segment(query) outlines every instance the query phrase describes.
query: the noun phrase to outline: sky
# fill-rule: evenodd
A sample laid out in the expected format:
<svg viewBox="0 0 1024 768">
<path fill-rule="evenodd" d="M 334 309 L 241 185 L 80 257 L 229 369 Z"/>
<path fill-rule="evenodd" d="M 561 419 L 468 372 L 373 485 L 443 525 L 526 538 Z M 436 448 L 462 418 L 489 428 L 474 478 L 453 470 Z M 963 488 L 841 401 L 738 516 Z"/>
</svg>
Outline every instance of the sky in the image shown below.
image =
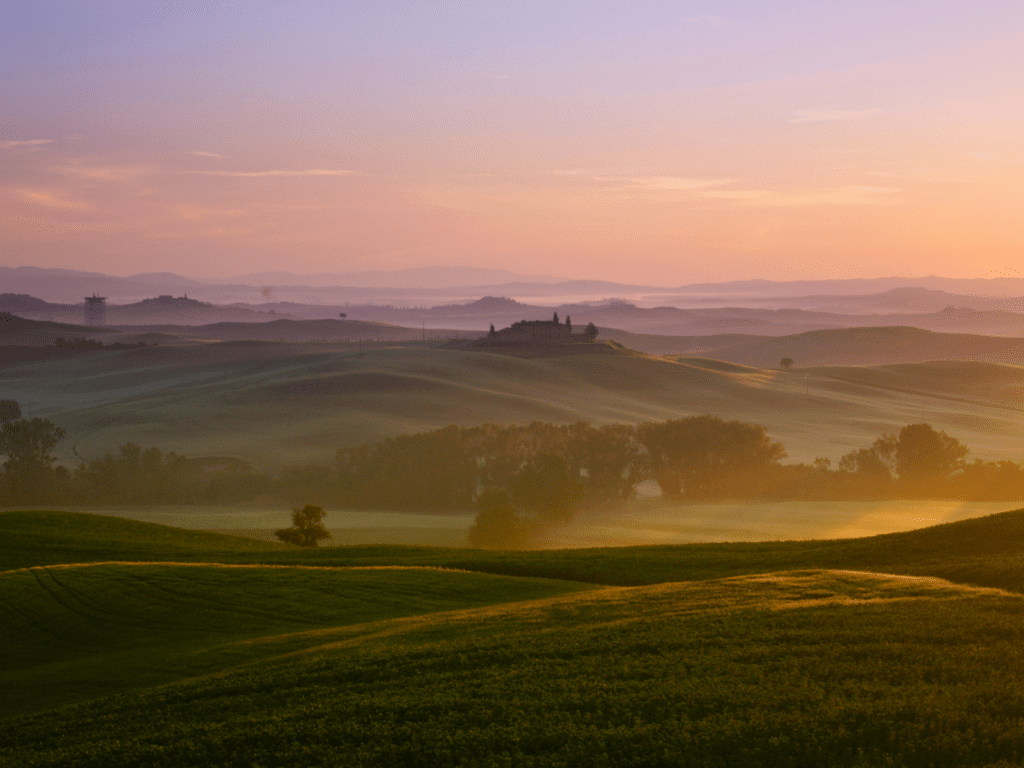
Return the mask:
<svg viewBox="0 0 1024 768">
<path fill-rule="evenodd" d="M 855 3 L 735 0 L 658 2 L 654 0 L 381 2 L 37 0 L 6 4 L 0 32 L 0 264 L 130 273 L 168 271 L 194 277 L 224 277 L 268 270 L 309 273 L 458 265 L 656 285 L 759 278 L 776 280 L 931 275 L 954 277 L 1024 276 L 1024 4 L 1017 0 L 860 0 Z"/>
</svg>

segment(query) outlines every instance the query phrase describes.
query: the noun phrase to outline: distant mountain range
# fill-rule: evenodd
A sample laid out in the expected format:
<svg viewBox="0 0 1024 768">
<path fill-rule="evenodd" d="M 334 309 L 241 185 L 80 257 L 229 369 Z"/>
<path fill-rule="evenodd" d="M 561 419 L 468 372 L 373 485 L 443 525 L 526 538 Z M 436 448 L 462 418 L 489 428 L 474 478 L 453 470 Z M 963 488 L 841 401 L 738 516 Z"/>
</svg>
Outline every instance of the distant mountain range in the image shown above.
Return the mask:
<svg viewBox="0 0 1024 768">
<path fill-rule="evenodd" d="M 770 305 L 775 308 L 790 307 L 842 313 L 891 312 L 925 312 L 936 311 L 952 306 L 981 310 L 1002 310 L 1024 312 L 1024 298 L 1019 296 L 979 295 L 966 295 L 919 287 L 899 287 L 881 293 L 857 295 L 817 295 L 793 297 L 761 297 L 749 300 L 752 305 Z"/>
<path fill-rule="evenodd" d="M 949 278 L 932 275 L 919 277 L 890 277 L 834 280 L 778 281 L 756 280 L 693 284 L 675 290 L 679 293 L 690 294 L 728 294 L 758 296 L 786 296 L 790 297 L 810 295 L 870 294 L 889 291 L 895 288 L 915 287 L 975 295 L 1000 296 L 1024 296 L 1024 278 Z"/>
<path fill-rule="evenodd" d="M 272 311 L 258 310 L 235 306 L 218 306 L 183 296 L 161 295 L 128 304 L 108 304 L 106 308 L 106 326 L 121 326 L 161 324 L 165 323 L 192 325 L 223 321 L 248 322 L 264 322 L 281 317 Z M 83 301 L 76 304 L 51 303 L 26 294 L 2 293 L 0 297 L 0 311 L 9 312 L 24 318 L 61 323 L 79 324 L 85 322 Z"/>
<path fill-rule="evenodd" d="M 936 311 L 874 312 L 867 314 L 786 308 L 742 307 L 642 307 L 622 300 L 542 306 L 503 297 L 486 296 L 474 301 L 413 308 L 375 304 L 333 306 L 282 302 L 247 305 L 218 305 L 183 296 L 163 295 L 125 305 L 107 304 L 106 325 L 138 331 L 140 327 L 173 326 L 208 326 L 215 323 L 251 324 L 287 320 L 298 323 L 282 336 L 270 336 L 252 329 L 231 338 L 256 338 L 315 339 L 348 337 L 348 333 L 324 335 L 325 324 L 352 321 L 425 330 L 447 329 L 465 332 L 484 332 L 492 325 L 499 329 L 521 320 L 571 319 L 578 327 L 592 322 L 600 327 L 633 333 L 672 336 L 703 336 L 730 333 L 779 336 L 815 330 L 863 327 L 904 326 L 942 332 L 1024 337 L 1024 313 L 997 309 L 978 309 L 950 304 Z M 83 305 L 49 303 L 28 294 L 0 294 L 0 310 L 30 319 L 75 324 L 85 322 Z M 914 304 L 922 295 L 914 290 L 905 302 L 899 290 L 867 297 L 839 297 L 846 307 L 855 298 L 861 310 L 889 302 L 890 310 L 903 303 Z M 927 290 L 924 298 L 932 305 L 946 301 L 965 301 L 969 298 Z M 986 299 L 980 304 L 1018 306 L 1013 299 Z M 332 333 L 341 326 L 331 325 Z"/>
<path fill-rule="evenodd" d="M 187 296 L 216 304 L 288 302 L 317 305 L 376 304 L 410 307 L 466 302 L 488 295 L 533 300 L 552 306 L 622 299 L 643 307 L 666 306 L 685 307 L 718 306 L 819 309 L 838 312 L 893 311 L 931 311 L 949 305 L 1012 310 L 1016 307 L 998 304 L 998 300 L 1024 296 L 1024 278 L 960 279 L 936 277 L 801 281 L 780 282 L 760 280 L 697 284 L 669 287 L 619 283 L 588 279 L 564 280 L 547 275 L 523 275 L 505 270 L 435 266 L 389 272 L 355 272 L 300 275 L 284 272 L 257 273 L 224 280 L 186 278 L 172 273 L 144 273 L 123 277 L 71 270 L 30 267 L 0 267 L 0 293 L 28 294 L 51 302 L 76 304 L 92 293 L 107 297 L 112 304 L 126 304 L 161 295 Z M 891 294 L 887 299 L 865 299 Z"/>
<path fill-rule="evenodd" d="M 243 323 L 294 320 L 352 320 L 413 328 L 485 331 L 492 324 L 501 328 L 519 320 L 570 316 L 578 326 L 593 321 L 597 326 L 632 333 L 672 336 L 704 336 L 728 333 L 780 336 L 816 330 L 858 327 L 910 326 L 934 331 L 1024 337 L 1024 279 L 959 280 L 935 277 L 858 280 L 777 282 L 759 280 L 685 286 L 670 289 L 587 280 L 538 282 L 557 279 L 542 275 L 522 276 L 508 271 L 457 267 L 426 267 L 396 272 L 363 272 L 298 276 L 288 273 L 262 273 L 239 277 L 255 284 L 204 282 L 169 273 L 146 273 L 125 277 L 58 269 L 0 267 L 0 309 L 26 318 L 65 323 L 83 323 L 84 295 L 106 296 L 108 326 L 198 326 L 224 322 Z M 516 279 L 501 285 L 439 285 L 471 279 Z M 374 286 L 328 285 L 332 282 L 363 279 Z M 315 279 L 320 285 L 300 285 Z"/>
<path fill-rule="evenodd" d="M 1024 313 L 948 306 L 938 311 L 860 314 L 839 313 L 788 308 L 778 309 L 731 307 L 710 308 L 642 307 L 623 301 L 613 301 L 600 304 L 565 304 L 545 306 L 524 303 L 505 297 L 485 297 L 472 302 L 417 308 L 371 305 L 343 307 L 347 317 L 397 325 L 456 328 L 468 331 L 485 330 L 492 324 L 499 328 L 521 320 L 552 319 L 556 313 L 562 322 L 569 318 L 577 327 L 592 322 L 603 328 L 612 328 L 635 333 L 694 336 L 733 333 L 778 336 L 821 329 L 892 326 L 910 326 L 937 331 L 1005 336 L 1024 336 Z M 290 304 L 259 305 L 264 312 L 272 307 L 278 314 L 311 318 L 324 308 Z"/>
<path fill-rule="evenodd" d="M 467 267 L 428 266 L 394 271 L 371 271 L 298 275 L 287 272 L 267 272 L 243 275 L 217 282 L 222 282 L 258 286 L 296 286 L 319 287 L 357 286 L 372 288 L 395 288 L 438 289 L 456 286 L 505 284 L 520 281 L 531 283 L 560 283 L 564 279 L 548 275 L 525 275 L 505 270 Z"/>
</svg>

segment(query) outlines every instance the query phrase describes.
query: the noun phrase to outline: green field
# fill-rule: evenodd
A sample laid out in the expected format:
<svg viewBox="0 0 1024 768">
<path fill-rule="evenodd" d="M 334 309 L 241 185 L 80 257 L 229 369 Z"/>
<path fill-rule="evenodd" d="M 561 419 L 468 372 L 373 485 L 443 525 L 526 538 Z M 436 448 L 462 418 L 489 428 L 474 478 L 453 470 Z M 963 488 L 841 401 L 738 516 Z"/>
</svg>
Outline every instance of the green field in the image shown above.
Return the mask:
<svg viewBox="0 0 1024 768">
<path fill-rule="evenodd" d="M 633 423 L 709 413 L 765 425 L 771 437 L 784 443 L 792 460 L 809 462 L 819 455 L 836 459 L 853 449 L 865 447 L 883 432 L 923 420 L 963 441 L 980 458 L 1020 460 L 1020 422 L 1024 367 L 986 363 L 935 363 L 867 368 L 829 367 L 789 371 L 751 368 L 695 358 L 663 359 L 627 354 L 586 354 L 526 359 L 488 352 L 447 349 L 421 344 L 356 351 L 349 344 L 234 342 L 198 346 L 96 351 L 63 359 L 3 366 L 0 371 L 3 394 L 20 402 L 32 415 L 51 419 L 68 431 L 55 452 L 69 467 L 104 454 L 129 441 L 193 456 L 234 456 L 264 469 L 305 462 L 331 463 L 337 448 L 455 424 L 554 422 Z"/>
<path fill-rule="evenodd" d="M 319 631 L 410 616 L 547 597 L 580 590 L 582 585 L 543 579 L 524 579 L 423 568 L 346 569 L 188 564 L 133 563 L 52 567 L 6 572 L 0 576 L 0 656 L 4 657 L 3 689 L 21 693 L 0 702 L 0 717 L 40 710 L 101 695 L 192 677 L 323 643 Z"/>
<path fill-rule="evenodd" d="M 338 547 L 314 550 L 93 515 L 52 512 L 0 512 L 0 763 L 6 766 L 497 765 L 880 765 L 955 766 L 1020 765 L 1024 755 L 1024 518 L 1024 509 L 907 532 L 859 539 L 592 549 L 511 553 L 415 547 Z"/>
<path fill-rule="evenodd" d="M 948 500 L 824 501 L 681 503 L 653 497 L 637 499 L 610 509 L 581 511 L 568 526 L 551 528 L 535 543 L 536 548 L 553 549 L 703 542 L 756 541 L 850 538 L 910 530 L 1005 511 L 1013 502 L 969 502 Z M 476 514 L 337 509 L 329 507 L 325 523 L 334 537 L 322 545 L 392 544 L 453 547 L 468 547 L 468 533 Z M 256 507 L 235 505 L 136 505 L 122 506 L 75 507 L 66 511 L 80 511 L 195 530 L 213 531 L 277 542 L 274 530 L 290 526 L 292 509 L 285 506 Z"/>
</svg>

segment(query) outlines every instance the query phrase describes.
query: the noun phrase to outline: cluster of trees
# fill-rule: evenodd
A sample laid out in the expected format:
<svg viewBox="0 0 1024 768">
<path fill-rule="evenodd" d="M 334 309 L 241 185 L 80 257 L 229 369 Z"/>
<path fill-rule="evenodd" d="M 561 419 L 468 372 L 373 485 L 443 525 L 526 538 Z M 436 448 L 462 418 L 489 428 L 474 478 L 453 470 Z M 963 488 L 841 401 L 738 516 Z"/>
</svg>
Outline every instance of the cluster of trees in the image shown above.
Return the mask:
<svg viewBox="0 0 1024 768">
<path fill-rule="evenodd" d="M 64 435 L 64 430 L 47 420 L 37 419 L 7 422 L 0 431 L 0 455 L 7 456 L 0 477 L 0 504 L 93 504 L 226 503 L 254 500 L 274 480 L 253 470 L 242 472 L 232 468 L 209 471 L 208 462 L 198 461 L 173 453 L 164 454 L 156 447 L 144 449 L 130 441 L 115 452 L 80 464 L 74 469 L 56 465 L 51 450 Z"/>
<path fill-rule="evenodd" d="M 0 475 L 0 503 L 224 503 L 257 501 L 303 503 L 310 499 L 351 508 L 422 510 L 467 510 L 486 502 L 492 510 L 515 508 L 549 524 L 567 522 L 582 505 L 601 506 L 630 499 L 642 481 L 655 480 L 665 498 L 676 500 L 958 498 L 995 501 L 1024 499 L 1024 468 L 1013 462 L 968 461 L 968 449 L 960 441 L 923 423 L 909 425 L 841 458 L 835 467 L 829 459 L 784 465 L 784 446 L 769 439 L 763 426 L 706 415 L 632 425 L 555 424 L 536 422 L 523 426 L 450 427 L 337 450 L 334 466 L 296 465 L 272 474 L 261 472 L 236 459 L 198 460 L 128 443 L 112 453 L 70 469 L 56 465 L 51 453 L 64 431 L 46 419 L 23 420 L 14 401 L 0 401 L 0 456 L 7 457 Z M 501 489 L 501 494 L 485 494 L 485 489 Z"/>
</svg>

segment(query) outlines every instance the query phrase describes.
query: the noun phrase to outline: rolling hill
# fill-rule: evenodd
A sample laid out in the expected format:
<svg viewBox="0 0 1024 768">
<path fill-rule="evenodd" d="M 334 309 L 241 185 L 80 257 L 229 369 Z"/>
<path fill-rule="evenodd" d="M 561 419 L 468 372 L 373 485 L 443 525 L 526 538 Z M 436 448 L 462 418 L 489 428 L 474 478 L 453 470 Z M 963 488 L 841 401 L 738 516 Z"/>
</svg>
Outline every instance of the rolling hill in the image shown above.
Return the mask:
<svg viewBox="0 0 1024 768">
<path fill-rule="evenodd" d="M 782 336 L 762 336 L 747 334 L 721 334 L 690 336 L 667 336 L 630 333 L 615 329 L 602 329 L 600 337 L 617 341 L 628 347 L 649 353 L 708 357 L 758 367 L 776 367 L 783 357 L 790 357 L 800 366 L 845 365 L 884 365 L 949 360 L 991 362 L 1015 365 L 1024 364 L 1024 338 L 936 332 L 908 326 L 881 326 L 817 330 Z"/>
<path fill-rule="evenodd" d="M 63 357 L 0 367 L 3 394 L 60 424 L 67 432 L 56 453 L 67 464 L 102 455 L 128 441 L 194 456 L 234 456 L 264 468 L 303 462 L 331 462 L 335 448 L 453 424 L 556 422 L 633 423 L 709 413 L 765 425 L 773 439 L 782 440 L 793 458 L 837 457 L 872 442 L 880 433 L 923 420 L 959 438 L 984 458 L 1019 458 L 1019 424 L 1024 368 L 987 363 L 925 364 L 914 367 L 889 366 L 872 373 L 822 365 L 790 371 L 682 358 L 665 359 L 626 354 L 585 354 L 530 359 L 414 343 L 366 347 L 327 343 L 229 342 L 189 346 L 167 346 L 85 352 Z M 773 359 L 790 346 L 757 351 Z"/>
<path fill-rule="evenodd" d="M 1023 510 L 905 533 L 850 540 L 511 553 L 415 548 L 338 548 L 310 551 L 78 514 L 39 512 L 0 513 L 0 564 L 38 559 L 39 565 L 0 571 L 0 686 L 11 695 L 0 698 L 0 760 L 6 766 L 360 765 L 481 764 L 664 764 L 666 756 L 692 764 L 980 766 L 1011 765 L 1024 746 L 1018 706 L 1024 682 L 1024 637 L 1019 620 L 1024 585 Z M 46 540 L 68 547 L 56 562 Z M 168 559 L 194 548 L 190 564 Z"/>
<path fill-rule="evenodd" d="M 117 340 L 122 334 L 114 329 L 26 319 L 7 312 L 0 312 L 0 346 L 17 345 L 52 345 L 57 338 L 69 339 L 74 337 L 95 338 L 105 341 Z"/>
</svg>

